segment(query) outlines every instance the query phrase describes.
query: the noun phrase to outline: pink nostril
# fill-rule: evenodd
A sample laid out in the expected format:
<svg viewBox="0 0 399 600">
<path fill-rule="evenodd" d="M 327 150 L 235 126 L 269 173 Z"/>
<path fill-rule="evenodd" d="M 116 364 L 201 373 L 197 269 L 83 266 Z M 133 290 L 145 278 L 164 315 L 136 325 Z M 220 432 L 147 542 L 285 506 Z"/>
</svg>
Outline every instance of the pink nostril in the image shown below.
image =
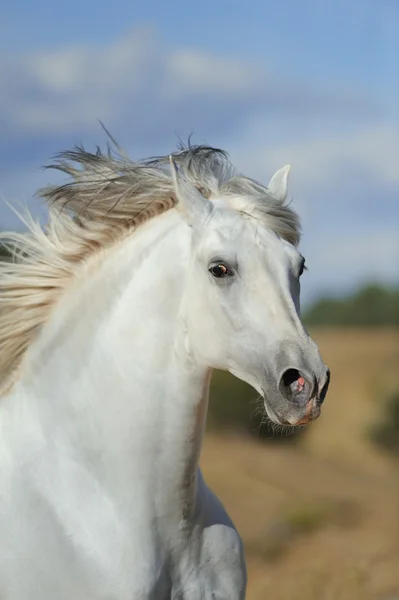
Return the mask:
<svg viewBox="0 0 399 600">
<path fill-rule="evenodd" d="M 292 398 L 301 395 L 304 390 L 306 390 L 307 385 L 307 381 L 297 369 L 289 369 L 282 375 L 282 382 L 285 390 L 286 390 L 285 394 Z"/>
<path fill-rule="evenodd" d="M 297 381 L 297 391 L 298 393 L 302 392 L 303 389 L 305 385 L 305 379 L 301 376 L 300 376 Z"/>
<path fill-rule="evenodd" d="M 285 399 L 298 405 L 304 405 L 312 396 L 315 390 L 316 380 L 309 376 L 305 373 L 293 368 L 288 368 L 282 375 L 279 385 L 279 390 Z"/>
<path fill-rule="evenodd" d="M 296 385 L 298 380 L 301 376 L 298 370 L 296 369 L 287 369 L 289 370 L 285 371 L 282 377 L 283 384 L 288 388 L 291 388 Z"/>
</svg>

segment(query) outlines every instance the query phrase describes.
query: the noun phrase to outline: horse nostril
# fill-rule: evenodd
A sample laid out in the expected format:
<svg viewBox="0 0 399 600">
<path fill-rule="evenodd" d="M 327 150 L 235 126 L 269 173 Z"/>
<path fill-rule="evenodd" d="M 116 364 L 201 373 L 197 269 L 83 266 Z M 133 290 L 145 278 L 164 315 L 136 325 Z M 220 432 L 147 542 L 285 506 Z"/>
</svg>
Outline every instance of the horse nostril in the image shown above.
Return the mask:
<svg viewBox="0 0 399 600">
<path fill-rule="evenodd" d="M 292 384 L 296 382 L 301 377 L 299 371 L 295 369 L 287 369 L 289 370 L 285 371 L 282 377 L 283 384 L 288 388 L 291 388 Z"/>
<path fill-rule="evenodd" d="M 302 400 L 310 394 L 311 383 L 303 376 L 301 372 L 296 369 L 289 369 L 283 373 L 281 380 L 281 391 L 288 400 L 294 401 Z"/>
<path fill-rule="evenodd" d="M 319 398 L 318 401 L 320 405 L 324 402 L 328 389 L 331 377 L 330 371 L 331 370 L 327 369 L 326 376 L 326 380 L 320 392 Z"/>
</svg>

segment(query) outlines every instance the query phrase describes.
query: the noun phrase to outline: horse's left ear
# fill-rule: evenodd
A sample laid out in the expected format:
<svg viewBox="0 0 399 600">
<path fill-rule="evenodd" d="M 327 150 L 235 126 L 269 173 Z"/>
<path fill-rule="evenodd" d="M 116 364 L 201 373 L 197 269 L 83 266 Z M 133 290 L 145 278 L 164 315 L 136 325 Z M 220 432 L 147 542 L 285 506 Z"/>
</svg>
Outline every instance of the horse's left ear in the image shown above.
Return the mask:
<svg viewBox="0 0 399 600">
<path fill-rule="evenodd" d="M 170 156 L 170 167 L 177 200 L 177 204 L 176 208 L 180 211 L 183 217 L 190 226 L 203 219 L 212 212 L 212 203 L 202 195 L 197 188 L 188 181 L 178 170 L 172 156 Z"/>
<path fill-rule="evenodd" d="M 281 202 L 284 202 L 286 199 L 288 191 L 288 178 L 291 167 L 292 166 L 288 164 L 277 171 L 272 177 L 267 187 L 275 198 Z"/>
</svg>

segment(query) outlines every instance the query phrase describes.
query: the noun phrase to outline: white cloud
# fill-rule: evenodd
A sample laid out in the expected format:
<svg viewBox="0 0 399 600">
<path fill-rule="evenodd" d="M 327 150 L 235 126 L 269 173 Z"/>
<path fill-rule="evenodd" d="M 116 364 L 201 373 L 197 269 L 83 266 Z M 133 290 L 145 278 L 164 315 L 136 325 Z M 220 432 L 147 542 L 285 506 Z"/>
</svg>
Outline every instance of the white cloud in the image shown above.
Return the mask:
<svg viewBox="0 0 399 600">
<path fill-rule="evenodd" d="M 316 89 L 308 84 L 283 78 L 262 66 L 229 57 L 217 56 L 186 48 L 170 48 L 151 30 L 137 29 L 124 37 L 104 47 L 80 46 L 8 57 L 0 62 L 0 87 L 2 91 L 0 102 L 0 124 L 9 129 L 13 127 L 26 135 L 76 130 L 80 134 L 96 127 L 96 118 L 102 119 L 110 125 L 130 121 L 139 135 L 170 123 L 170 131 L 175 131 L 178 125 L 186 135 L 186 128 L 200 125 L 199 130 L 209 123 L 215 128 L 228 128 L 250 114 L 267 111 L 287 115 L 340 114 L 355 118 L 358 112 L 374 113 L 379 109 L 374 99 L 347 89 Z"/>
<path fill-rule="evenodd" d="M 306 179 L 308 183 L 318 183 L 327 181 L 338 176 L 340 171 L 354 169 L 364 169 L 371 175 L 381 178 L 385 184 L 399 184 L 399 143 L 398 132 L 389 124 L 372 124 L 347 133 L 341 131 L 338 136 L 329 132 L 324 136 L 319 136 L 304 144 L 298 142 L 290 147 L 281 149 L 281 154 L 288 154 L 295 162 L 297 170 L 301 172 L 301 178 Z"/>
<path fill-rule="evenodd" d="M 252 65 L 236 60 L 218 57 L 196 51 L 179 50 L 171 53 L 168 68 L 169 74 L 174 83 L 180 82 L 193 93 L 202 93 L 206 92 L 213 93 L 223 92 L 224 94 L 245 95 L 252 93 L 264 83 L 265 77 Z"/>
<path fill-rule="evenodd" d="M 385 185 L 399 185 L 399 130 L 393 123 L 371 121 L 354 126 L 347 130 L 336 131 L 327 121 L 315 134 L 311 135 L 305 131 L 289 134 L 289 127 L 281 127 L 280 132 L 285 139 L 281 142 L 277 139 L 270 140 L 268 133 L 269 123 L 261 118 L 246 128 L 245 136 L 240 138 L 240 146 L 236 145 L 234 153 L 240 156 L 240 147 L 250 148 L 251 152 L 242 156 L 244 167 L 260 174 L 264 173 L 267 164 L 272 170 L 290 162 L 294 167 L 292 175 L 296 184 L 307 188 L 330 182 L 338 177 L 340 172 L 343 173 L 342 179 L 346 178 L 349 171 L 366 171 L 368 175 L 381 179 Z"/>
</svg>

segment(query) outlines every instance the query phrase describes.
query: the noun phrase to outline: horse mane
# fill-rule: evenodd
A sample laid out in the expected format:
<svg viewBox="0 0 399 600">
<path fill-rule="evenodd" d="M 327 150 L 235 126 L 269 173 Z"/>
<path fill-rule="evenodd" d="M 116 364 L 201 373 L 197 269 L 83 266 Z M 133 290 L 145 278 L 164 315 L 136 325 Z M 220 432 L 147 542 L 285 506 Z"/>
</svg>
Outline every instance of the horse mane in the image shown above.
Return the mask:
<svg viewBox="0 0 399 600">
<path fill-rule="evenodd" d="M 0 243 L 9 250 L 12 259 L 0 258 L 0 381 L 4 387 L 11 384 L 23 356 L 45 322 L 52 307 L 79 270 L 80 265 L 95 253 L 104 249 L 128 235 L 140 224 L 173 207 L 176 202 L 168 155 L 133 163 L 117 146 L 114 150 L 108 145 L 107 151 L 87 152 L 82 146 L 60 153 L 48 167 L 62 172 L 70 178 L 62 185 L 43 188 L 37 193 L 48 203 L 49 215 L 47 225 L 43 228 L 27 210 L 24 216 L 19 215 L 27 228 L 25 233 L 9 232 L 0 233 Z M 180 146 L 173 157 L 183 175 L 207 197 L 228 196 L 239 211 L 263 220 L 280 236 L 296 246 L 299 240 L 299 218 L 285 203 L 274 199 L 265 187 L 237 173 L 224 151 L 209 146 Z"/>
</svg>

